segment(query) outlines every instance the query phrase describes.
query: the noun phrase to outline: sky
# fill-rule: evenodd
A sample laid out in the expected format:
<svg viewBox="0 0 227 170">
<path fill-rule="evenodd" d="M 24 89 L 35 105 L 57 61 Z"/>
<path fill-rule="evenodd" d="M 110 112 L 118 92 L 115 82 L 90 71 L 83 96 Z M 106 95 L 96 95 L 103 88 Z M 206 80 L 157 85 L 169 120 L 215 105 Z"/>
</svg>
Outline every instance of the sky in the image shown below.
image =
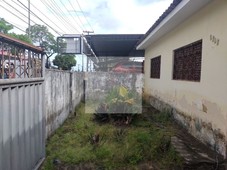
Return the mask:
<svg viewBox="0 0 227 170">
<path fill-rule="evenodd" d="M 171 4 L 172 0 L 37 0 L 30 0 L 31 18 L 31 25 L 38 24 L 44 25 L 48 24 L 49 31 L 56 36 L 64 34 L 81 34 L 85 31 L 94 31 L 95 34 L 144 34 L 167 8 Z M 0 0 L 1 17 L 2 17 L 20 29 L 13 29 L 13 32 L 25 34 L 21 31 L 28 27 L 28 12 L 26 8 L 28 7 L 28 0 Z"/>
<path fill-rule="evenodd" d="M 64 34 L 88 34 L 83 31 L 90 31 L 95 33 L 93 34 L 145 34 L 146 32 L 171 4 L 173 0 L 30 0 L 30 24 L 33 25 L 35 24 L 46 25 L 49 31 L 56 37 L 61 36 Z M 1 12 L 0 17 L 3 18 L 10 23 L 14 25 L 14 29 L 11 31 L 20 34 L 25 34 L 25 31 L 28 26 L 28 0 L 0 0 L 0 10 Z M 82 56 L 76 56 L 77 62 L 76 70 L 81 70 L 82 60 Z M 50 59 L 53 60 L 55 55 Z"/>
</svg>

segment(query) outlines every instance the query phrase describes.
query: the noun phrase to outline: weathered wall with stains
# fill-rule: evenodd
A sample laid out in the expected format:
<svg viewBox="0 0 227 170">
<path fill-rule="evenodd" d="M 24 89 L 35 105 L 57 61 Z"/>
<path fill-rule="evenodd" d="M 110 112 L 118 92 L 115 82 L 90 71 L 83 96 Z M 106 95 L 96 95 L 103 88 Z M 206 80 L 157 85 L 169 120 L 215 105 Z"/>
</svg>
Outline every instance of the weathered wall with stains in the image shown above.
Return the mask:
<svg viewBox="0 0 227 170">
<path fill-rule="evenodd" d="M 138 93 L 142 94 L 143 82 L 143 74 L 116 73 L 106 72 L 99 72 L 77 73 L 71 73 L 66 71 L 52 70 L 46 70 L 45 81 L 45 102 L 46 124 L 46 137 L 48 137 L 65 121 L 69 114 L 74 112 L 75 107 L 81 102 L 81 100 L 85 99 L 85 103 L 90 100 L 100 101 L 106 96 L 107 92 L 115 86 L 123 85 L 130 89 L 135 89 Z M 141 104 L 142 106 L 142 99 Z"/>
<path fill-rule="evenodd" d="M 46 137 L 50 136 L 65 120 L 69 115 L 70 113 L 74 111 L 75 106 L 79 104 L 83 96 L 83 73 L 71 73 L 67 71 L 51 70 L 46 70 L 45 79 L 45 100 L 46 108 L 45 106 L 46 120 Z"/>
<path fill-rule="evenodd" d="M 227 50 L 226 46 L 227 42 L 227 24 L 226 19 L 222 16 L 227 16 L 227 4 L 225 0 L 220 0 L 218 1 L 213 1 L 192 16 L 166 35 L 146 49 L 145 56 L 145 95 L 149 97 L 150 103 L 160 109 L 167 108 L 171 110 L 175 117 L 183 125 L 196 137 L 206 144 L 210 145 L 213 149 L 226 156 L 227 126 L 227 105 L 226 101 L 227 91 L 227 56 Z M 199 40 L 203 39 L 202 55 L 201 81 L 199 82 L 172 80 L 173 66 L 173 50 Z M 150 79 L 150 59 L 160 55 L 161 55 L 161 74 L 160 79 Z"/>
<path fill-rule="evenodd" d="M 135 73 L 134 74 L 126 73 L 105 72 L 91 72 L 85 74 L 85 81 L 86 79 L 85 88 L 85 113 L 90 113 L 94 112 L 95 107 L 102 103 L 103 103 L 105 98 L 114 87 L 120 87 L 121 85 L 131 90 L 133 90 L 137 91 L 139 95 L 138 96 L 137 105 L 141 105 L 140 110 L 134 111 L 137 112 L 142 113 L 142 98 L 143 78 L 143 74 Z M 92 110 L 91 107 L 94 103 L 94 107 Z"/>
<path fill-rule="evenodd" d="M 84 96 L 84 73 L 79 73 L 75 72 L 71 74 L 71 80 L 72 78 L 71 84 L 72 82 L 71 89 L 71 93 L 70 93 L 72 101 L 72 110 L 73 108 L 72 112 L 74 110 L 76 106 L 80 103 Z"/>
<path fill-rule="evenodd" d="M 128 73 L 124 73 L 106 72 L 89 72 L 85 74 L 86 86 L 86 100 L 100 100 L 104 99 L 107 94 L 107 92 L 111 90 L 114 86 L 115 87 L 122 85 L 128 88 L 129 89 L 134 89 L 140 94 L 142 94 L 143 82 L 143 74 L 137 73 L 131 73 L 133 74 Z"/>
</svg>

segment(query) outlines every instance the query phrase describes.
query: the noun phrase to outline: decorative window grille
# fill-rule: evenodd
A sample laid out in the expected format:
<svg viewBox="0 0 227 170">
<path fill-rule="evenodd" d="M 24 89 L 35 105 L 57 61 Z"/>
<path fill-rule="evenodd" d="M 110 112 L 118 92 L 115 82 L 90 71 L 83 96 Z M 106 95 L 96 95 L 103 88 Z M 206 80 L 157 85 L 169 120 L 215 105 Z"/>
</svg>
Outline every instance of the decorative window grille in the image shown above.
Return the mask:
<svg viewBox="0 0 227 170">
<path fill-rule="evenodd" d="M 151 78 L 155 78 L 159 79 L 160 78 L 160 74 L 161 62 L 161 56 L 157 56 L 159 57 L 152 58 L 151 61 L 151 69 L 150 76 Z"/>
<path fill-rule="evenodd" d="M 177 49 L 175 50 L 174 51 L 174 55 L 173 74 L 173 79 L 176 80 L 183 80 L 200 82 L 201 76 L 201 70 L 202 50 L 202 40 L 200 40 L 195 42 Z"/>
</svg>

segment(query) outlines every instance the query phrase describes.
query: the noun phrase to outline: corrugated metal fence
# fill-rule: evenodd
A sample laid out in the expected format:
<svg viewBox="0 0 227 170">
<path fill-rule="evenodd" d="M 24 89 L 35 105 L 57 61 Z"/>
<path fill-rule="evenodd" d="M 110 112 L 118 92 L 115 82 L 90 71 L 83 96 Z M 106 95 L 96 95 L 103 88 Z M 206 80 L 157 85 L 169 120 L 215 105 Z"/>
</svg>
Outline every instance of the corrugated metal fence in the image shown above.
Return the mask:
<svg viewBox="0 0 227 170">
<path fill-rule="evenodd" d="M 0 170 L 29 170 L 33 169 L 41 162 L 45 155 L 45 126 L 44 103 L 44 78 L 32 78 L 34 79 L 8 80 L 10 81 L 4 80 L 5 81 L 0 80 Z"/>
</svg>

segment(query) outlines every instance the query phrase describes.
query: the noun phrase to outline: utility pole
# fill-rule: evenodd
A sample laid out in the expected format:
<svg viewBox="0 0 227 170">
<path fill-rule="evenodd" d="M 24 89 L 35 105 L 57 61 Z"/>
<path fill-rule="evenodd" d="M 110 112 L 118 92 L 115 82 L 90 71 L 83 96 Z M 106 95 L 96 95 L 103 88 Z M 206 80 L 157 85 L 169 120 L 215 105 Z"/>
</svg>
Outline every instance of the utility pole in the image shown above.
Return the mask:
<svg viewBox="0 0 227 170">
<path fill-rule="evenodd" d="M 90 33 L 94 33 L 94 31 L 92 31 L 84 30 L 83 33 L 87 33 L 88 36 Z"/>
</svg>

